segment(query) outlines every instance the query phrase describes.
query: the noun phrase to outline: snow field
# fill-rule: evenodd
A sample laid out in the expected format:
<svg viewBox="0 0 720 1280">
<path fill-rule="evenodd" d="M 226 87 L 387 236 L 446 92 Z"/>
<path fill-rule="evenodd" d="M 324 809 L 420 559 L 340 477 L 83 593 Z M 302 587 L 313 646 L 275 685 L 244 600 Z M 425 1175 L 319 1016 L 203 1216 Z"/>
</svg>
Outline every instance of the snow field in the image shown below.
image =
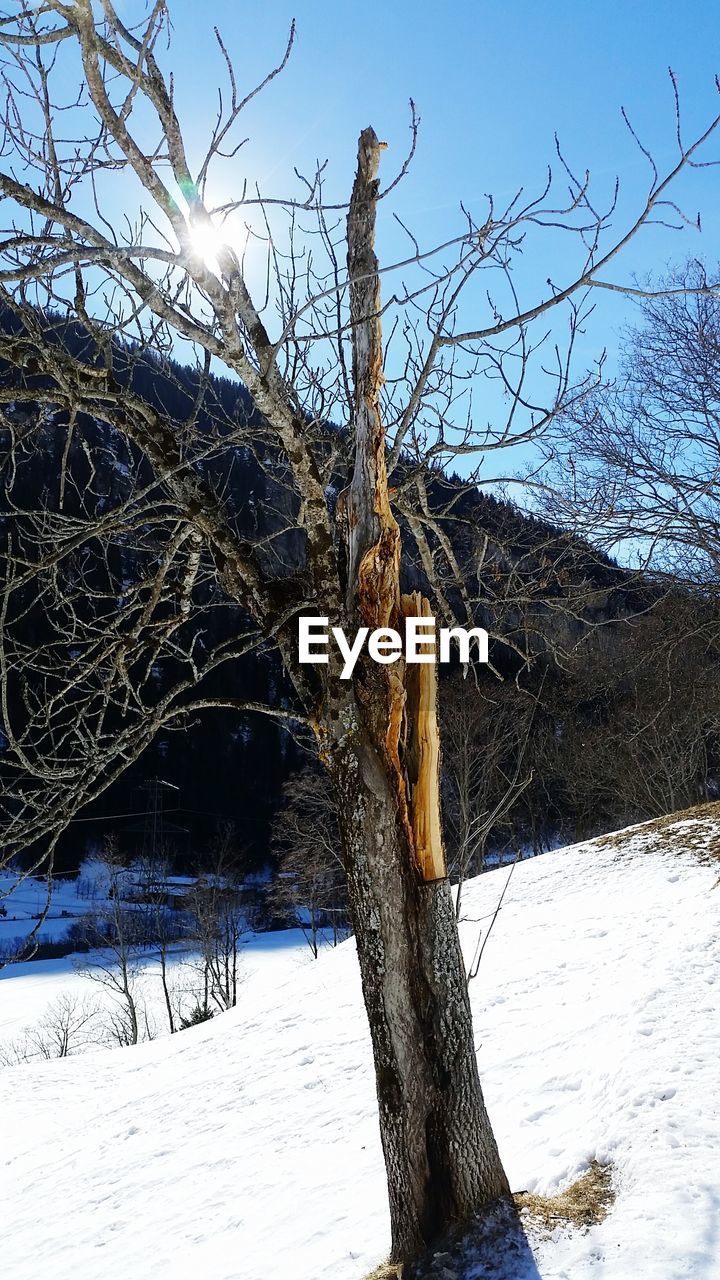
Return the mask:
<svg viewBox="0 0 720 1280">
<path fill-rule="evenodd" d="M 251 950 L 238 1008 L 208 1024 L 128 1050 L 102 1051 L 54 1062 L 25 1064 L 0 1072 L 0 1202 L 3 1206 L 2 1271 L 17 1280 L 324 1280 L 360 1280 L 388 1251 L 388 1225 L 370 1049 L 353 943 L 312 959 L 300 949 Z M 584 1171 L 593 1157 L 614 1162 L 617 1199 L 607 1221 L 584 1234 L 558 1228 L 551 1239 L 532 1241 L 541 1280 L 716 1280 L 720 1274 L 720 1164 L 720 1058 L 718 1054 L 718 865 L 702 865 L 688 847 L 719 838 L 720 820 L 701 819 L 658 832 L 652 825 L 517 864 L 471 991 L 479 1064 L 488 1107 L 513 1189 L 552 1194 Z M 462 937 L 469 958 L 509 875 L 505 867 L 466 886 Z M 9 1008 L 49 995 L 49 982 L 29 964 L 0 982 L 0 1034 Z"/>
</svg>

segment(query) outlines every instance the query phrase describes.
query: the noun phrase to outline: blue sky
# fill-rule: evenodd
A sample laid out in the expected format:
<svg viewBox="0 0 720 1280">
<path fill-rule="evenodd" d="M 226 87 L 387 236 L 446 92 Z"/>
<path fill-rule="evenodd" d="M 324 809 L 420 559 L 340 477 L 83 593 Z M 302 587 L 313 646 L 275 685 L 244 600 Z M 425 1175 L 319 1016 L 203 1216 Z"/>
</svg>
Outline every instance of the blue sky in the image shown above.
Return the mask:
<svg viewBox="0 0 720 1280">
<path fill-rule="evenodd" d="M 382 209 L 378 237 L 380 256 L 386 263 L 408 247 L 390 216 L 395 208 L 425 245 L 461 230 L 460 199 L 479 213 L 488 190 L 501 202 L 521 185 L 532 193 L 542 185 L 557 131 L 569 161 L 581 171 L 589 166 L 598 198 L 608 197 L 617 173 L 622 184 L 616 226 L 637 207 L 647 185 L 648 168 L 622 122 L 622 105 L 661 168 L 672 165 L 676 154 L 673 98 L 667 72 L 670 65 L 678 76 L 686 137 L 701 131 L 720 108 L 714 77 L 720 70 L 720 26 L 716 4 L 703 0 L 683 5 L 660 0 L 605 4 L 567 0 L 430 4 L 296 0 L 274 0 L 262 10 L 233 0 L 173 0 L 173 51 L 163 58 L 176 72 L 181 117 L 198 143 L 214 110 L 222 67 L 211 29 L 217 23 L 235 61 L 241 88 L 247 88 L 280 57 L 293 16 L 297 22 L 297 40 L 288 68 L 248 109 L 241 130 L 250 140 L 225 171 L 217 195 L 230 199 L 246 176 L 267 194 L 286 194 L 292 187 L 292 166 L 309 171 L 316 157 L 329 160 L 327 196 L 345 199 L 352 181 L 358 130 L 370 123 L 389 145 L 382 164 L 387 179 L 402 161 L 408 140 L 408 98 L 414 97 L 421 119 L 418 153 L 410 175 Z M 660 270 L 695 253 L 713 262 L 720 257 L 720 169 L 690 174 L 676 190 L 687 214 L 702 213 L 704 234 L 650 228 L 615 267 L 614 280 Z M 589 358 L 606 344 L 614 357 L 622 323 L 633 311 L 627 303 L 603 294 L 581 354 Z M 536 301 L 532 291 L 571 268 L 563 247 L 549 239 L 526 256 L 524 302 Z M 720 133 L 703 152 L 706 159 L 720 159 Z M 125 14 L 138 13 L 138 4 L 125 0 Z"/>
<path fill-rule="evenodd" d="M 716 4 L 700 0 L 684 5 L 658 0 L 603 4 L 578 0 L 540 4 L 527 0 L 436 5 L 370 0 L 363 4 L 274 0 L 259 11 L 236 0 L 175 0 L 171 7 L 175 28 L 171 63 L 177 70 L 182 104 L 197 126 L 214 106 L 213 87 L 221 70 L 213 44 L 212 25 L 217 23 L 236 59 L 241 83 L 249 84 L 278 58 L 293 15 L 297 22 L 297 43 L 289 67 L 248 111 L 246 127 L 252 138 L 239 166 L 278 183 L 296 160 L 307 166 L 315 156 L 329 157 L 338 196 L 348 191 L 359 129 L 370 122 L 390 146 L 385 162 L 388 172 L 398 162 L 407 141 L 407 98 L 415 98 L 422 120 L 418 158 L 397 202 L 412 216 L 426 220 L 429 230 L 447 225 L 461 198 L 471 201 L 489 190 L 499 193 L 541 181 L 547 163 L 553 159 L 553 133 L 557 131 L 569 156 L 580 166 L 589 166 L 599 181 L 609 182 L 618 171 L 629 187 L 645 174 L 644 166 L 620 119 L 621 104 L 659 160 L 671 161 L 674 153 L 674 121 L 667 67 L 678 74 L 688 134 L 707 121 L 720 105 L 713 81 L 720 68 L 720 21 Z M 696 188 L 717 194 L 718 182 L 706 177 Z M 708 154 L 720 158 L 720 139 Z"/>
</svg>

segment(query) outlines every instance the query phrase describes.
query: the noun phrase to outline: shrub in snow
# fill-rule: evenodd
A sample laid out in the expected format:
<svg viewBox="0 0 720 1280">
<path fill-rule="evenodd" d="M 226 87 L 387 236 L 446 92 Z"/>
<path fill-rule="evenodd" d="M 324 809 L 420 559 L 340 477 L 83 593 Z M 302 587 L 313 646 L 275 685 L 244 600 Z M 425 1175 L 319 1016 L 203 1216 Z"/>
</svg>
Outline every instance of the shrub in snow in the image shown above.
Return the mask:
<svg viewBox="0 0 720 1280">
<path fill-rule="evenodd" d="M 209 1020 L 214 1016 L 213 1010 L 206 1005 L 202 1005 L 198 1001 L 187 1015 L 183 1016 L 180 1023 L 181 1029 L 186 1029 Z"/>
</svg>

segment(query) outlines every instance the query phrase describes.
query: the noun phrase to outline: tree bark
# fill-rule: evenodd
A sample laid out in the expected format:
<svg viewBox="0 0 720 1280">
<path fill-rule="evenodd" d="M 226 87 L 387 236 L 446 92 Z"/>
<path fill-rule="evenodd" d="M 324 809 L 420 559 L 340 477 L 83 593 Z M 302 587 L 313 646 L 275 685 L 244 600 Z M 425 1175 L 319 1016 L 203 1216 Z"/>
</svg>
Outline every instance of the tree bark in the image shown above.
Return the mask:
<svg viewBox="0 0 720 1280">
<path fill-rule="evenodd" d="M 361 732 L 354 748 L 346 750 L 336 766 L 344 850 L 347 856 L 349 897 L 374 1053 L 380 1129 L 386 1166 L 391 1220 L 393 1259 L 411 1259 L 451 1226 L 466 1219 L 477 1210 L 510 1194 L 480 1087 L 466 980 L 448 880 L 424 882 L 418 872 L 393 788 L 372 744 Z"/>
<path fill-rule="evenodd" d="M 374 1054 L 381 1135 L 387 1172 L 394 1260 L 410 1260 L 452 1225 L 510 1193 L 484 1103 L 478 1075 L 466 979 L 444 859 L 438 792 L 439 745 L 435 669 L 433 665 L 377 664 L 366 658 L 357 665 L 353 687 L 326 722 L 344 730 L 324 754 L 338 793 L 341 834 L 347 866 L 349 897 Z M 348 611 L 361 625 L 403 627 L 405 616 L 429 614 L 427 600 L 400 596 L 400 533 L 389 504 L 384 435 L 379 409 L 382 368 L 379 279 L 374 237 L 379 141 L 371 128 L 360 137 L 358 168 L 348 218 L 350 298 L 353 325 L 356 459 L 346 504 L 349 548 Z M 344 698 L 338 682 L 332 702 Z"/>
</svg>

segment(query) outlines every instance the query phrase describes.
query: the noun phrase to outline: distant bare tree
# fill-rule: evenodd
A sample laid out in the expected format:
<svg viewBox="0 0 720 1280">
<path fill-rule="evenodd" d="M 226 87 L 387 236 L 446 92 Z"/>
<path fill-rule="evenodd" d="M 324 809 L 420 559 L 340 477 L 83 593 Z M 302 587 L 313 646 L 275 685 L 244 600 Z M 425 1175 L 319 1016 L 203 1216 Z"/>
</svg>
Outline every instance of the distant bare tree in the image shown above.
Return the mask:
<svg viewBox="0 0 720 1280">
<path fill-rule="evenodd" d="M 534 700 L 531 694 L 524 694 L 511 683 L 478 689 L 472 680 L 465 680 L 459 672 L 446 682 L 442 690 L 441 709 L 444 749 L 445 803 L 444 812 L 453 854 L 450 869 L 457 882 L 455 903 L 456 917 L 460 920 L 463 884 L 467 878 L 484 870 L 487 838 L 493 830 L 498 829 L 532 779 L 532 768 L 527 760 L 527 745 L 533 717 Z"/>
<path fill-rule="evenodd" d="M 78 967 L 90 979 L 100 985 L 110 997 L 110 1005 L 106 1013 L 106 1029 L 113 1040 L 121 1046 L 137 1044 L 144 1029 L 150 1034 L 143 1000 L 137 987 L 149 938 L 142 911 L 127 901 L 129 880 L 127 868 L 119 853 L 117 839 L 111 836 L 98 859 L 103 869 L 107 896 L 106 906 L 86 918 L 85 929 L 87 941 L 94 949 Z"/>
<path fill-rule="evenodd" d="M 93 1042 L 97 1043 L 97 1028 L 100 1012 L 98 1003 L 66 991 L 50 1004 L 38 1025 L 29 1032 L 29 1039 L 40 1057 L 49 1058 L 67 1057 Z"/>
<path fill-rule="evenodd" d="M 98 1004 L 70 992 L 64 992 L 48 1006 L 38 1023 L 24 1030 L 21 1036 L 8 1043 L 0 1043 L 0 1065 L 8 1066 L 38 1058 L 45 1059 L 63 1058 L 81 1051 L 90 1044 L 99 1042 L 98 1028 L 101 1020 L 101 1012 Z"/>
<path fill-rule="evenodd" d="M 547 754 L 548 771 L 560 780 L 577 812 L 575 837 L 579 839 L 595 834 L 609 823 L 617 826 L 668 813 L 708 800 L 712 775 L 717 776 L 720 729 L 720 655 L 717 611 L 711 603 L 680 591 L 664 594 L 645 615 L 624 626 L 614 638 L 612 650 L 588 663 L 580 651 L 570 669 L 562 714 L 563 731 L 555 736 Z"/>
<path fill-rule="evenodd" d="M 177 993 L 169 971 L 169 958 L 179 939 L 186 931 L 181 926 L 178 915 L 170 908 L 169 885 L 171 858 L 169 849 L 161 848 L 148 852 L 139 859 L 138 868 L 140 876 L 149 953 L 158 957 L 163 997 L 170 1034 L 174 1034 L 177 1029 Z"/>
<path fill-rule="evenodd" d="M 8 1041 L 0 1042 L 0 1067 L 13 1067 L 32 1060 L 34 1056 L 27 1032 Z"/>
<path fill-rule="evenodd" d="M 720 296 L 710 287 L 714 276 L 701 261 L 694 259 L 657 283 L 657 294 L 638 301 L 638 322 L 625 333 L 622 363 L 617 377 L 585 398 L 550 429 L 542 446 L 550 465 L 546 473 L 545 507 L 556 520 L 584 533 L 606 549 L 634 555 L 642 567 L 664 580 L 720 594 Z"/>
<path fill-rule="evenodd" d="M 200 948 L 203 991 L 203 1008 L 207 1010 L 214 1005 L 220 1012 L 236 1006 L 241 973 L 240 961 L 243 942 L 251 931 L 243 891 L 243 864 L 234 827 L 231 823 L 223 823 L 219 828 L 209 869 L 197 877 L 190 898 L 190 905 L 194 920 L 194 936 Z"/>
<path fill-rule="evenodd" d="M 345 878 L 335 800 L 329 780 L 317 771 L 307 768 L 294 776 L 284 787 L 284 804 L 274 823 L 272 842 L 278 854 L 278 875 L 273 886 L 272 901 L 277 910 L 303 931 L 316 959 L 324 927 L 329 929 L 335 945 L 343 936 L 343 926 L 347 918 Z"/>
</svg>

